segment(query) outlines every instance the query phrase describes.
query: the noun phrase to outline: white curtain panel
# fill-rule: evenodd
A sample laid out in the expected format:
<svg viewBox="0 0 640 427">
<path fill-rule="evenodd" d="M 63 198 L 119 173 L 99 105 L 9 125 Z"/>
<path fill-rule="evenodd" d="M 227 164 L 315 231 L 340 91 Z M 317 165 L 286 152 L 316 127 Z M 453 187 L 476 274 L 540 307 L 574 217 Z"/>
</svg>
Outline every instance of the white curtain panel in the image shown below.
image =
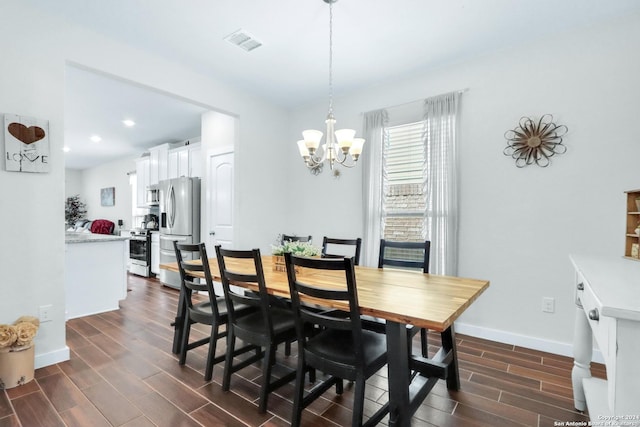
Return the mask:
<svg viewBox="0 0 640 427">
<path fill-rule="evenodd" d="M 425 183 L 427 191 L 427 203 L 426 228 L 431 244 L 431 266 L 430 273 L 456 276 L 458 268 L 458 220 L 459 216 L 458 185 L 458 121 L 461 92 L 453 92 L 426 99 L 424 103 L 424 119 L 425 123 L 424 140 L 426 152 L 426 166 Z"/>
<path fill-rule="evenodd" d="M 385 109 L 364 113 L 363 126 L 363 135 L 367 142 L 367 149 L 363 153 L 363 214 L 364 232 L 361 259 L 361 265 L 376 267 L 378 262 L 379 242 L 381 237 L 382 223 L 381 216 L 383 180 L 382 176 L 384 133 L 384 129 L 388 121 L 388 114 Z"/>
</svg>

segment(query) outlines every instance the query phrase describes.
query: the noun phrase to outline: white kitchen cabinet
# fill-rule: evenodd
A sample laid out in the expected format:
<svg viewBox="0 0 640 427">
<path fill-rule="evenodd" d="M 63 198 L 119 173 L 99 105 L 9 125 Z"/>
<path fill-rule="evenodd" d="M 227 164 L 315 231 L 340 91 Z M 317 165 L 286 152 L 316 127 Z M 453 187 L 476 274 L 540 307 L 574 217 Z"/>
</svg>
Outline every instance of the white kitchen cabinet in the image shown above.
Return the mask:
<svg viewBox="0 0 640 427">
<path fill-rule="evenodd" d="M 147 207 L 146 198 L 147 187 L 149 186 L 149 177 L 150 157 L 146 156 L 140 158 L 136 160 L 136 174 L 137 178 L 136 193 L 136 201 L 137 207 L 142 208 Z"/>
<path fill-rule="evenodd" d="M 194 144 L 189 146 L 189 165 L 190 175 L 188 176 L 195 177 L 202 177 L 202 173 L 201 144 Z"/>
<path fill-rule="evenodd" d="M 159 275 L 160 271 L 160 266 L 159 268 L 160 262 L 160 237 L 158 232 L 151 232 L 151 272 L 156 275 Z"/>
<path fill-rule="evenodd" d="M 197 142 L 170 149 L 168 152 L 168 161 L 167 170 L 168 174 L 167 178 L 175 178 L 183 176 L 192 177 L 200 177 L 202 168 L 201 166 L 200 151 L 201 151 L 199 142 Z"/>
<path fill-rule="evenodd" d="M 167 171 L 168 162 L 169 144 L 165 143 L 155 147 L 149 148 L 150 157 L 149 170 L 149 185 L 156 185 L 161 181 L 167 179 L 168 176 Z"/>
</svg>

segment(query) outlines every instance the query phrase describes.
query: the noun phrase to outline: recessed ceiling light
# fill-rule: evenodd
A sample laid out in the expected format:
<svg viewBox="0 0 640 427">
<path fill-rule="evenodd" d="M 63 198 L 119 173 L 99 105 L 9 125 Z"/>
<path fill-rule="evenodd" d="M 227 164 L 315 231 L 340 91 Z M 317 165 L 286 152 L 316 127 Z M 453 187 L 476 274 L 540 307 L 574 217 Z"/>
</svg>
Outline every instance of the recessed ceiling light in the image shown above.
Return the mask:
<svg viewBox="0 0 640 427">
<path fill-rule="evenodd" d="M 67 152 L 71 151 L 70 147 L 66 146 L 63 147 L 63 152 Z"/>
<path fill-rule="evenodd" d="M 90 140 L 96 143 L 100 142 L 103 139 L 100 136 L 96 135 L 92 135 L 90 138 Z"/>
<path fill-rule="evenodd" d="M 121 122 L 127 127 L 131 127 L 135 126 L 136 123 L 132 120 L 128 119 L 124 120 Z"/>
</svg>

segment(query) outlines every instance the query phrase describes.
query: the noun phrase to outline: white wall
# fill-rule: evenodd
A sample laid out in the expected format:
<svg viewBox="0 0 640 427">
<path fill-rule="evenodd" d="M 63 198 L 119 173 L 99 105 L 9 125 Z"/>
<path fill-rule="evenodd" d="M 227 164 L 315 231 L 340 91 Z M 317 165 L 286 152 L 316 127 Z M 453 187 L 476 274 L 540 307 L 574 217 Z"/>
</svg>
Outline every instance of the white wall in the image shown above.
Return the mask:
<svg viewBox="0 0 640 427">
<path fill-rule="evenodd" d="M 87 205 L 87 218 L 91 220 L 102 219 L 106 219 L 111 221 L 115 224 L 117 229 L 118 220 L 122 219 L 124 223 L 122 228 L 126 230 L 134 227 L 131 223 L 132 209 L 132 200 L 131 189 L 127 173 L 135 170 L 135 159 L 123 159 L 107 163 L 94 168 L 83 170 L 82 175 L 82 184 L 83 188 L 82 199 Z M 101 206 L 100 192 L 102 188 L 108 188 L 115 187 L 115 201 L 114 206 Z"/>
<path fill-rule="evenodd" d="M 640 18 L 635 16 L 603 26 L 588 29 L 512 50 L 507 50 L 352 94 L 335 100 L 338 128 L 353 126 L 361 132 L 361 113 L 468 87 L 462 98 L 460 160 L 461 174 L 460 275 L 491 280 L 491 288 L 461 317 L 458 329 L 513 343 L 569 354 L 572 337 L 574 308 L 572 298 L 573 275 L 568 254 L 581 252 L 622 256 L 624 248 L 625 190 L 639 187 L 640 143 L 635 126 L 640 116 Z M 293 146 L 302 128 L 322 126 L 326 101 L 322 100 L 318 106 L 299 111 L 292 117 L 289 142 L 291 162 L 298 161 L 289 171 L 290 203 L 297 199 L 298 211 L 287 221 L 292 232 L 313 233 L 316 239 L 324 234 L 362 234 L 360 189 L 362 169 L 346 170 L 338 182 L 326 175 L 314 177 L 307 173 Z M 552 113 L 555 121 L 568 126 L 567 153 L 553 158 L 548 169 L 535 166 L 517 169 L 513 160 L 501 154 L 506 144 L 504 132 L 516 126 L 521 116 L 537 116 Z M 542 297 L 556 298 L 556 313 L 550 314 L 541 312 Z"/>
<path fill-rule="evenodd" d="M 64 162 L 62 150 L 63 130 L 63 63 L 56 48 L 51 47 L 50 27 L 35 14 L 33 24 L 43 24 L 36 30 L 25 24 L 27 16 L 14 6 L 5 2 L 0 5 L 0 15 L 15 17 L 0 27 L 0 33 L 5 40 L 20 39 L 21 43 L 9 43 L 3 50 L 3 65 L 0 71 L 0 111 L 49 120 L 50 159 L 51 171 L 47 173 L 24 173 L 6 172 L 3 163 L 0 172 L 3 194 L 0 203 L 0 220 L 3 244 L 0 250 L 0 269 L 3 273 L 0 282 L 0 323 L 12 322 L 21 315 L 38 315 L 39 305 L 52 304 L 54 308 L 51 314 L 54 321 L 41 324 L 36 340 L 36 355 L 50 355 L 53 360 L 69 356 L 64 340 L 64 294 L 62 285 L 64 272 Z M 1 132 L 2 146 L 4 151 L 4 133 Z"/>
<path fill-rule="evenodd" d="M 76 195 L 80 195 L 84 202 L 83 196 L 81 194 L 83 190 L 82 185 L 82 171 L 75 169 L 65 169 L 65 199 Z"/>
<path fill-rule="evenodd" d="M 0 322 L 11 322 L 21 315 L 37 315 L 39 305 L 53 304 L 52 321 L 42 324 L 36 342 L 36 366 L 43 366 L 68 358 L 68 349 L 65 344 L 64 317 L 64 219 L 65 184 L 63 148 L 64 142 L 64 71 L 67 63 L 98 70 L 192 100 L 239 117 L 238 145 L 256 145 L 256 149 L 238 150 L 238 173 L 244 178 L 237 184 L 246 212 L 239 216 L 237 245 L 255 245 L 251 235 L 243 228 L 254 229 L 254 224 L 247 224 L 249 213 L 259 213 L 267 227 L 275 224 L 273 233 L 281 227 L 284 210 L 284 193 L 276 190 L 285 184 L 285 170 L 278 167 L 277 150 L 263 149 L 278 143 L 286 132 L 287 114 L 252 96 L 232 89 L 203 75 L 194 73 L 177 64 L 131 48 L 75 26 L 19 2 L 1 2 L 0 16 L 12 16 L 0 28 L 0 35 L 3 40 L 20 41 L 5 43 L 0 71 L 0 111 L 49 120 L 51 151 L 51 172 L 44 174 L 10 173 L 0 169 L 3 196 L 0 200 L 0 221 L 4 245 L 0 250 L 0 269 L 4 272 L 0 284 Z M 264 194 L 271 192 L 269 210 L 263 207 Z"/>
</svg>

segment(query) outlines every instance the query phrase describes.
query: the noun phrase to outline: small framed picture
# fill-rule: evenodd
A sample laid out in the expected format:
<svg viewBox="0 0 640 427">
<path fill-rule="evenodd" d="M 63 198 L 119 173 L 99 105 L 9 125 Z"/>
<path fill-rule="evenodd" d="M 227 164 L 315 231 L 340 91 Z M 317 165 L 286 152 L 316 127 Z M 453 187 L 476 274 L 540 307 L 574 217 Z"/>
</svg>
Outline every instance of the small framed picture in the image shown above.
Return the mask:
<svg viewBox="0 0 640 427">
<path fill-rule="evenodd" d="M 115 187 L 109 187 L 107 188 L 103 188 L 99 191 L 101 191 L 101 205 L 104 206 L 114 206 L 115 204 Z"/>
</svg>

